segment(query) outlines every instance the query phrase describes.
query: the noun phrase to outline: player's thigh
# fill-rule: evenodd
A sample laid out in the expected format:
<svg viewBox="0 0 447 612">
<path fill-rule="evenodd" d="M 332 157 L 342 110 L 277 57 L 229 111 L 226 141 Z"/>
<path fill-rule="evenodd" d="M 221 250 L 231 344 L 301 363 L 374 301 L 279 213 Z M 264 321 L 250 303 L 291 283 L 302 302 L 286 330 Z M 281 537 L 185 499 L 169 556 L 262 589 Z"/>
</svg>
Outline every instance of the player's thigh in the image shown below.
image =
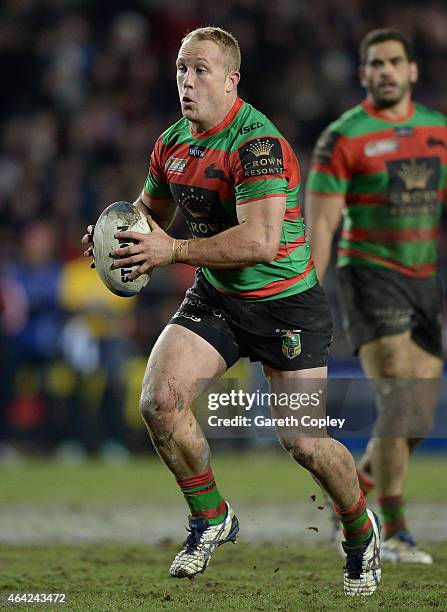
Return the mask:
<svg viewBox="0 0 447 612">
<path fill-rule="evenodd" d="M 379 337 L 362 344 L 359 349 L 359 355 L 362 366 L 365 373 L 369 378 L 410 378 L 412 374 L 410 353 L 412 342 L 410 329 L 403 332 Z"/>
<path fill-rule="evenodd" d="M 287 449 L 298 448 L 304 453 L 311 453 L 313 446 L 312 441 L 318 438 L 327 437 L 326 426 L 322 424 L 326 419 L 326 401 L 327 367 L 319 367 L 297 370 L 282 371 L 263 365 L 264 372 L 269 384 L 272 398 L 270 403 L 272 416 L 277 419 L 276 430 L 278 436 L 282 443 Z"/>
<path fill-rule="evenodd" d="M 227 368 L 226 362 L 217 350 L 199 335 L 180 325 L 170 324 L 164 330 L 158 339 L 150 355 L 144 377 L 142 398 L 152 395 L 163 396 L 168 400 L 174 398 L 178 401 L 190 403 L 197 397 L 215 380 L 224 374 Z"/>
<path fill-rule="evenodd" d="M 433 379 L 440 378 L 443 370 L 443 360 L 439 357 L 429 352 L 412 340 L 410 343 L 410 348 L 409 359 L 411 364 L 412 374 L 414 378 L 425 379 Z"/>
</svg>

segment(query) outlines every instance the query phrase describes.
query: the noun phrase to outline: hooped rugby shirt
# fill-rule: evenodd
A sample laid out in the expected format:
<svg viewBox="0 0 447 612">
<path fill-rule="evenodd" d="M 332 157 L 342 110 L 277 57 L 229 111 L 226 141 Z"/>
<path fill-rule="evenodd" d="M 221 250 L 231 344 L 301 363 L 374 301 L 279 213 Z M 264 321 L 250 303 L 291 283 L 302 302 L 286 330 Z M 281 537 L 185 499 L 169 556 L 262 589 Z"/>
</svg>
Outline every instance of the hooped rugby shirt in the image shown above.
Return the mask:
<svg viewBox="0 0 447 612">
<path fill-rule="evenodd" d="M 300 172 L 298 162 L 289 144 L 268 118 L 250 105 L 238 98 L 224 121 L 209 131 L 199 134 L 193 132 L 187 120 L 183 118 L 166 130 L 157 141 L 151 156 L 148 175 L 144 187 L 145 193 L 156 198 L 172 198 L 182 211 L 193 237 L 198 238 L 210 237 L 238 224 L 237 207 L 246 203 L 278 195 L 286 197 L 286 208 L 283 220 L 279 250 L 272 262 L 222 270 L 202 268 L 205 277 L 219 291 L 248 300 L 267 300 L 281 298 L 307 290 L 317 283 L 316 272 L 304 232 L 304 224 L 299 200 L 300 190 Z"/>
<path fill-rule="evenodd" d="M 435 274 L 442 208 L 446 195 L 447 121 L 444 115 L 418 104 L 410 104 L 408 115 L 400 120 L 389 120 L 376 111 L 368 99 L 347 112 L 324 131 L 316 145 L 308 185 L 309 191 L 321 195 L 343 194 L 347 203 L 343 211 L 343 225 L 338 247 L 337 265 L 365 265 L 389 268 L 412 277 L 428 277 Z"/>
</svg>

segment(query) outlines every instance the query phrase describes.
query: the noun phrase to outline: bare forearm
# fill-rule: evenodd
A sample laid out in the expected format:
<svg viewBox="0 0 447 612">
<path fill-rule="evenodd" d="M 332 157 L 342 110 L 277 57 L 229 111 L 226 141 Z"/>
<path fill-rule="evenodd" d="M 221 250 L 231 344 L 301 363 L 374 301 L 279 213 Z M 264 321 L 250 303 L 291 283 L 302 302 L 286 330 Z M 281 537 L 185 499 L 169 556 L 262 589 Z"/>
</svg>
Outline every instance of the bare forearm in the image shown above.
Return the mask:
<svg viewBox="0 0 447 612">
<path fill-rule="evenodd" d="M 240 224 L 212 237 L 187 240 L 177 240 L 174 246 L 174 261 L 185 263 L 195 266 L 203 266 L 211 268 L 228 269 L 251 265 L 262 262 L 270 262 L 274 257 L 278 247 L 272 233 L 272 228 L 266 225 L 261 228 L 261 232 L 256 230 L 250 231 L 246 224 Z"/>
<path fill-rule="evenodd" d="M 310 225 L 308 234 L 312 255 L 316 268 L 318 280 L 323 283 L 325 276 L 331 260 L 332 245 L 338 224 L 336 220 L 328 218 L 324 215 L 320 215 L 313 219 Z"/>
<path fill-rule="evenodd" d="M 311 247 L 312 255 L 316 268 L 318 280 L 323 283 L 326 273 L 330 263 L 331 255 L 331 249 L 332 237 L 317 234 L 319 233 L 315 231 L 313 238 Z"/>
</svg>

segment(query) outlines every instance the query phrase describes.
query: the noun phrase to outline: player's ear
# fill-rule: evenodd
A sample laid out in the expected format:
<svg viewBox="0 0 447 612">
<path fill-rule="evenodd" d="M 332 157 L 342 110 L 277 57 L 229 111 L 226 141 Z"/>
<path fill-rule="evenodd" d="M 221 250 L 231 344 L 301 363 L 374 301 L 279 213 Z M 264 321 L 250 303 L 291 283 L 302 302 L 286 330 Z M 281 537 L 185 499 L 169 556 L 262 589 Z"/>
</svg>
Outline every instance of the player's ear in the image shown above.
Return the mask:
<svg viewBox="0 0 447 612">
<path fill-rule="evenodd" d="M 417 82 L 418 78 L 418 65 L 414 62 L 410 62 L 409 67 L 409 74 L 410 82 L 411 84 L 415 84 Z"/>
<path fill-rule="evenodd" d="M 226 82 L 226 93 L 230 93 L 237 88 L 237 86 L 240 80 L 240 73 L 237 71 L 232 71 L 227 75 Z"/>
</svg>

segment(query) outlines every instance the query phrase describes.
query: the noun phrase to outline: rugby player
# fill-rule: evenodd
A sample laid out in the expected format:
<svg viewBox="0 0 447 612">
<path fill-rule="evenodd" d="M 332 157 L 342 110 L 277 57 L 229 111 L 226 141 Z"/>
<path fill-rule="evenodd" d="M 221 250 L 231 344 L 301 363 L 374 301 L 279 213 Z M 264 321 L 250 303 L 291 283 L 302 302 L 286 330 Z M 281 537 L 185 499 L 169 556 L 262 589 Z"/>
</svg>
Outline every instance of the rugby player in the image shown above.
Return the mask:
<svg viewBox="0 0 447 612">
<path fill-rule="evenodd" d="M 331 246 L 341 220 L 343 224 L 338 246 L 337 281 L 344 328 L 354 353 L 358 354 L 366 376 L 374 380 L 379 414 L 375 430 L 358 468 L 359 483 L 365 492 L 376 486 L 385 529 L 381 558 L 395 562 L 432 563 L 432 556 L 418 548 L 408 528 L 405 516 L 403 494 L 409 456 L 418 443 L 430 430 L 437 401 L 437 388 L 442 371 L 441 292 L 436 270 L 437 250 L 442 206 L 445 195 L 445 174 L 447 158 L 446 116 L 412 102 L 412 89 L 417 80 L 418 70 L 411 42 L 400 31 L 379 28 L 367 34 L 360 46 L 360 80 L 366 91 L 366 99 L 344 114 L 324 131 L 316 145 L 307 188 L 306 204 L 310 238 L 319 281 L 323 280 L 330 260 Z"/>
<path fill-rule="evenodd" d="M 235 37 L 220 28 L 208 27 L 191 31 L 182 41 L 176 63 L 178 93 L 183 117 L 159 137 L 151 156 L 147 180 L 136 204 L 148 217 L 152 230 L 148 235 L 123 231 L 116 236 L 133 240 L 136 244 L 115 250 L 116 267 L 138 266 L 135 277 L 156 267 L 181 262 L 197 267 L 195 283 L 152 349 L 144 378 L 141 399 L 141 412 L 157 452 L 174 475 L 190 509 L 189 534 L 169 569 L 172 577 L 191 577 L 204 571 L 216 547 L 236 539 L 240 527 L 232 508 L 218 489 L 211 466 L 209 445 L 189 405 L 242 356 L 261 362 L 273 393 L 292 383 L 297 389 L 324 381 L 333 326 L 323 290 L 318 283 L 309 245 L 305 241 L 303 220 L 299 203 L 300 177 L 298 162 L 289 144 L 266 116 L 238 97 L 240 50 Z M 346 448 L 326 435 L 307 436 L 293 428 L 282 428 L 277 431 L 284 448 L 319 481 L 334 503 L 345 534 L 344 592 L 348 595 L 370 595 L 380 581 L 378 518 L 366 508 L 364 495 L 359 488 L 354 461 Z M 175 240 L 166 232 L 178 208 L 182 210 L 194 240 Z M 89 227 L 83 242 L 91 242 L 93 227 Z"/>
</svg>

